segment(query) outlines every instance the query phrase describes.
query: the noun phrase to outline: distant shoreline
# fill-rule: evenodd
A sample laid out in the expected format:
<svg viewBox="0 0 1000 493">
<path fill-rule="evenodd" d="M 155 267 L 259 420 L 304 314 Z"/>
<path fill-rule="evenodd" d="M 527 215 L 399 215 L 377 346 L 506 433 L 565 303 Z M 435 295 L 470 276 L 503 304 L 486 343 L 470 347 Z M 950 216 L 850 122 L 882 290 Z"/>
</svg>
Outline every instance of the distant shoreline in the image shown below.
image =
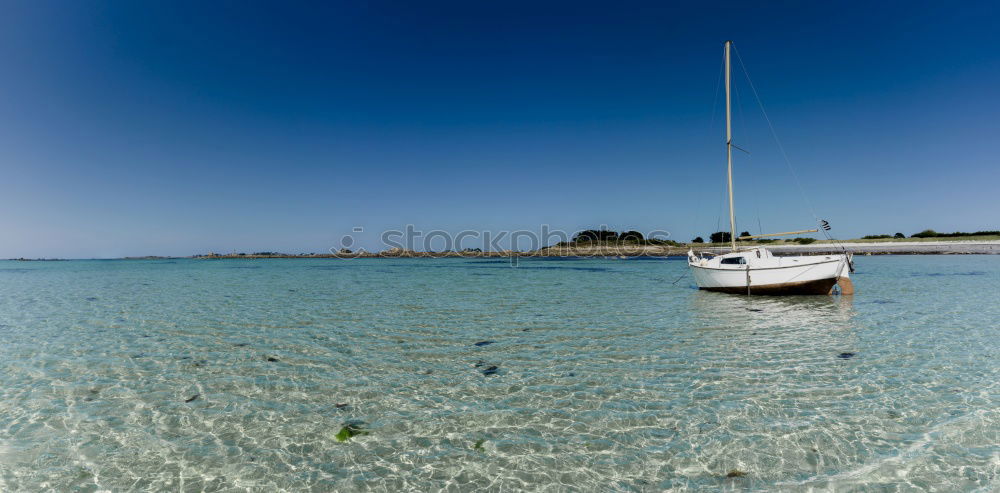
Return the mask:
<svg viewBox="0 0 1000 493">
<path fill-rule="evenodd" d="M 341 259 L 394 258 L 505 258 L 514 256 L 532 258 L 605 257 L 659 257 L 686 256 L 689 250 L 711 253 L 729 252 L 729 244 L 702 244 L 694 243 L 677 246 L 640 244 L 599 244 L 585 243 L 545 247 L 531 251 L 513 251 L 507 250 L 488 252 L 469 251 L 455 252 L 421 252 L 409 250 L 393 249 L 380 252 L 362 252 L 315 254 L 210 254 L 187 256 L 147 256 L 89 260 L 165 260 L 188 259 L 211 260 L 242 259 Z M 1000 239 L 972 240 L 958 238 L 951 240 L 875 240 L 818 241 L 808 244 L 798 244 L 792 241 L 763 244 L 745 242 L 737 245 L 744 248 L 764 246 L 777 255 L 822 254 L 841 253 L 845 250 L 858 255 L 952 255 L 975 254 L 981 255 L 1000 254 Z M 48 258 L 10 258 L 17 261 L 63 261 L 72 259 Z"/>
<path fill-rule="evenodd" d="M 729 245 L 713 244 L 689 244 L 680 246 L 640 245 L 598 245 L 554 246 L 532 251 L 460 252 L 421 252 L 404 250 L 377 252 L 307 255 L 240 255 L 236 254 L 195 256 L 190 258 L 211 260 L 218 259 L 313 258 L 340 258 L 349 259 L 372 258 L 504 258 L 512 256 L 534 258 L 596 257 L 655 257 L 686 256 L 689 250 L 712 253 L 721 253 L 730 251 Z M 822 254 L 841 253 L 845 250 L 856 255 L 943 255 L 970 254 L 1000 254 L 1000 240 L 980 241 L 957 241 L 927 241 L 913 242 L 905 241 L 883 242 L 819 242 L 803 245 L 793 243 L 756 245 L 742 245 L 745 249 L 763 245 L 777 255 Z"/>
</svg>

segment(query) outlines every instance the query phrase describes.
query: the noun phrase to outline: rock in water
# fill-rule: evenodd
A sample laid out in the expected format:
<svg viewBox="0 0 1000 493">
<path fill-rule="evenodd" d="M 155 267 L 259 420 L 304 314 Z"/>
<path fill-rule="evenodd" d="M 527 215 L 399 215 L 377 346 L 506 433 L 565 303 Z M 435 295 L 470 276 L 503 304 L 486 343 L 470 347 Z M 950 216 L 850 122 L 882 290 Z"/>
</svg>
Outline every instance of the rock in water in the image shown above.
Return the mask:
<svg viewBox="0 0 1000 493">
<path fill-rule="evenodd" d="M 730 470 L 726 476 L 728 478 L 744 477 L 747 474 L 743 471 L 736 469 L 732 469 L 734 470 Z"/>
<path fill-rule="evenodd" d="M 194 395 L 188 398 L 183 402 L 188 403 L 192 402 L 200 397 L 200 394 L 194 394 Z"/>
<path fill-rule="evenodd" d="M 856 353 L 848 352 L 843 352 L 838 355 L 838 358 L 844 359 L 848 359 L 856 355 L 854 354 Z"/>
<path fill-rule="evenodd" d="M 364 422 L 360 421 L 345 422 L 341 429 L 335 436 L 336 439 L 341 442 L 345 442 L 355 436 L 366 435 L 370 433 L 364 428 Z"/>
<path fill-rule="evenodd" d="M 487 345 L 493 344 L 496 342 L 491 340 L 486 340 L 484 341 L 480 341 L 475 343 L 474 345 L 478 347 L 486 346 Z"/>
<path fill-rule="evenodd" d="M 491 366 L 487 368 L 481 373 L 486 376 L 493 375 L 497 373 L 499 369 L 497 366 Z"/>
</svg>

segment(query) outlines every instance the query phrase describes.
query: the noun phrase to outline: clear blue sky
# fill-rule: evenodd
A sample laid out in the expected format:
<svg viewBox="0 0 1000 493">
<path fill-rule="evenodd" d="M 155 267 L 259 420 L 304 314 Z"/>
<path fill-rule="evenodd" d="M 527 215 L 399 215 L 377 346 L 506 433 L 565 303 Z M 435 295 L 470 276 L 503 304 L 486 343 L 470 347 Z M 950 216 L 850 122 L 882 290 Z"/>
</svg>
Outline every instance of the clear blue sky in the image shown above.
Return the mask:
<svg viewBox="0 0 1000 493">
<path fill-rule="evenodd" d="M 995 2 L 828 2 L 696 3 L 402 2 L 286 3 L 13 1 L 0 5 L 0 257 L 88 257 L 242 251 L 322 252 L 359 225 L 361 245 L 375 247 L 378 231 L 406 226 L 451 231 L 594 227 L 667 230 L 683 242 L 725 223 L 721 96 L 715 107 L 723 40 L 734 39 L 816 214 L 831 221 L 838 237 L 902 231 L 1000 229 L 1000 170 L 997 160 L 1000 65 L 996 36 L 1000 10 Z M 779 154 L 744 79 L 739 82 L 734 141 L 752 153 L 736 155 L 737 214 L 741 229 L 779 231 L 814 226 L 813 215 Z"/>
</svg>

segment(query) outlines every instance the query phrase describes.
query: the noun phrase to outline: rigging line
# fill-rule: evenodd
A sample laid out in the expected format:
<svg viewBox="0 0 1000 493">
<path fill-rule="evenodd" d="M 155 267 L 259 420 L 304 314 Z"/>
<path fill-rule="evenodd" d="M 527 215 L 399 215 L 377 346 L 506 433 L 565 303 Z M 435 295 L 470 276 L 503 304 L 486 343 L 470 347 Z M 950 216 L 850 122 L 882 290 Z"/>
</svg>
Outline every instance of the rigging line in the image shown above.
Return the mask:
<svg viewBox="0 0 1000 493">
<path fill-rule="evenodd" d="M 710 132 L 713 126 L 714 128 L 714 122 L 716 114 L 716 111 L 721 84 L 724 74 L 724 54 L 720 62 L 720 68 L 714 95 L 711 116 L 709 127 Z"/>
<path fill-rule="evenodd" d="M 739 114 L 739 118 L 738 119 L 740 127 L 744 136 L 748 135 L 746 128 L 746 121 L 743 108 L 738 84 L 732 84 L 733 93 L 735 101 L 735 106 Z M 737 229 L 730 232 L 732 235 L 736 235 L 736 230 L 738 230 L 738 216 L 734 213 L 734 225 Z M 748 152 L 736 146 L 731 142 L 736 139 L 731 139 L 729 145 L 749 154 Z M 733 161 L 733 169 L 737 169 L 735 159 Z M 741 241 L 737 239 L 736 242 L 738 243 Z"/>
<path fill-rule="evenodd" d="M 717 216 L 717 221 L 715 231 L 712 233 L 720 231 L 721 215 L 721 210 L 718 217 Z"/>
<path fill-rule="evenodd" d="M 776 143 L 785 162 L 797 185 L 799 191 L 807 205 L 816 222 L 819 223 L 820 220 L 812 204 L 804 190 L 800 179 L 794 169 L 768 115 L 743 61 L 738 49 L 733 45 L 734 51 L 750 87 L 765 119 L 768 125 L 771 134 Z M 846 248 L 831 236 L 827 231 L 823 230 L 823 235 L 829 240 L 833 241 L 846 252 Z"/>
<path fill-rule="evenodd" d="M 773 125 L 764 107 L 753 82 L 738 51 L 734 48 L 741 67 L 757 102 L 768 126 L 771 134 L 777 145 L 782 156 L 798 187 L 799 191 L 815 219 L 819 220 L 811 203 L 804 191 L 804 188 L 789 159 L 786 152 L 777 135 Z"/>
<path fill-rule="evenodd" d="M 739 114 L 739 124 L 742 131 L 742 135 L 749 136 L 749 133 L 747 129 L 747 121 L 745 115 L 745 110 L 742 104 L 742 99 L 738 84 L 732 84 L 734 96 L 735 96 L 735 105 Z M 750 152 L 730 142 L 730 146 L 745 153 L 749 156 Z M 736 224 L 740 220 L 736 216 Z M 736 230 L 731 233 L 735 234 Z M 734 170 L 735 168 L 735 160 L 734 162 Z"/>
<path fill-rule="evenodd" d="M 745 137 L 749 136 L 745 115 L 739 88 L 737 84 L 732 85 L 735 98 L 735 105 L 739 113 L 739 123 L 742 131 L 742 135 Z M 732 145 L 745 153 L 750 154 L 749 152 L 741 149 L 734 144 Z"/>
<path fill-rule="evenodd" d="M 723 176 L 723 185 L 720 189 L 720 195 L 718 201 L 719 207 L 716 226 L 715 230 L 711 233 L 722 232 L 721 219 L 723 215 L 727 214 L 727 203 L 728 181 L 726 180 L 726 176 Z"/>
<path fill-rule="evenodd" d="M 722 82 L 724 76 L 725 58 L 724 54 L 720 56 L 719 74 L 717 78 L 717 83 L 713 99 L 713 102 L 708 134 L 710 135 L 714 127 L 714 123 L 716 115 L 716 111 L 718 103 L 720 90 Z M 701 228 L 701 220 L 703 217 L 701 210 L 701 205 L 703 204 L 702 195 L 698 194 L 699 199 L 696 204 L 698 204 L 695 223 L 697 227 Z M 700 236 L 696 232 L 695 236 Z M 717 229 L 718 227 L 718 218 L 717 220 Z"/>
<path fill-rule="evenodd" d="M 719 74 L 717 79 L 717 83 L 714 95 L 713 104 L 709 129 L 709 134 L 711 134 L 714 126 L 714 124 L 721 85 L 724 74 L 725 60 L 724 54 L 720 57 Z M 696 214 L 695 220 L 696 227 L 701 228 L 701 220 L 705 215 L 702 211 L 700 206 L 703 202 L 703 198 L 705 194 L 697 194 L 699 207 L 697 207 L 698 211 Z M 717 217 L 717 229 L 718 227 L 719 217 Z M 696 232 L 695 236 L 700 236 Z M 705 213 L 707 213 L 707 209 L 705 209 Z"/>
</svg>

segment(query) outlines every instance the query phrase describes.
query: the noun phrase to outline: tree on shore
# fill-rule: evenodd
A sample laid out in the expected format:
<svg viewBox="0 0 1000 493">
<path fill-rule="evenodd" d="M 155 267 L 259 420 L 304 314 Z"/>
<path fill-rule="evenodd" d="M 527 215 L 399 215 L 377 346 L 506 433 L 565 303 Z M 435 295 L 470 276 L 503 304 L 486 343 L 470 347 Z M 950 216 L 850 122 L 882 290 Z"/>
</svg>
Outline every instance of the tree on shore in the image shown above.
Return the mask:
<svg viewBox="0 0 1000 493">
<path fill-rule="evenodd" d="M 972 233 L 966 232 L 939 233 L 932 229 L 928 229 L 912 235 L 911 238 L 933 238 L 937 237 L 946 238 L 958 237 L 977 236 L 993 236 L 1000 235 L 1000 231 L 977 231 Z"/>
<path fill-rule="evenodd" d="M 635 231 L 626 231 L 617 236 L 619 240 L 625 242 L 643 242 L 644 238 L 641 232 Z"/>
<path fill-rule="evenodd" d="M 904 239 L 905 237 L 904 233 L 898 232 L 896 234 L 895 232 L 894 238 L 899 239 Z"/>
<path fill-rule="evenodd" d="M 704 243 L 704 239 L 702 237 L 698 236 L 699 237 L 695 237 L 692 241 L 692 243 Z"/>
<path fill-rule="evenodd" d="M 584 242 L 609 241 L 615 241 L 619 237 L 617 232 L 604 229 L 598 230 L 585 230 L 577 233 L 572 240 L 573 243 Z"/>
<path fill-rule="evenodd" d="M 731 241 L 731 233 L 727 232 L 715 232 L 710 235 L 710 243 L 726 243 Z"/>
<path fill-rule="evenodd" d="M 681 246 L 681 244 L 673 240 L 651 237 L 647 238 L 643 233 L 633 230 L 629 230 L 621 233 L 603 228 L 601 229 L 590 229 L 581 231 L 575 234 L 570 242 L 560 242 L 554 245 L 558 247 L 572 246 L 578 244 L 589 245 L 587 244 L 634 246 L 642 245 L 653 246 Z"/>
</svg>

